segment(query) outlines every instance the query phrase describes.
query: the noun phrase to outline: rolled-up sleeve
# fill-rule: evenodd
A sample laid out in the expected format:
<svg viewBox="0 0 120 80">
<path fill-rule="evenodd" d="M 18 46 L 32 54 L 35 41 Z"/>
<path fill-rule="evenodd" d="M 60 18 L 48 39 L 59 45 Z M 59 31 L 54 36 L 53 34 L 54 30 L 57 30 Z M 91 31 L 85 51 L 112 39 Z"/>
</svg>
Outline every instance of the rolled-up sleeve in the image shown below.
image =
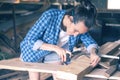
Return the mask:
<svg viewBox="0 0 120 80">
<path fill-rule="evenodd" d="M 40 48 L 44 42 L 42 40 L 38 40 L 34 43 L 33 48 L 33 50 L 37 50 L 40 49 Z"/>
<path fill-rule="evenodd" d="M 91 49 L 94 48 L 98 49 L 98 45 L 94 39 L 88 34 L 90 33 L 86 33 L 81 35 L 80 34 L 80 38 L 82 42 L 83 42 L 86 47 L 88 52 L 90 53 Z"/>
</svg>

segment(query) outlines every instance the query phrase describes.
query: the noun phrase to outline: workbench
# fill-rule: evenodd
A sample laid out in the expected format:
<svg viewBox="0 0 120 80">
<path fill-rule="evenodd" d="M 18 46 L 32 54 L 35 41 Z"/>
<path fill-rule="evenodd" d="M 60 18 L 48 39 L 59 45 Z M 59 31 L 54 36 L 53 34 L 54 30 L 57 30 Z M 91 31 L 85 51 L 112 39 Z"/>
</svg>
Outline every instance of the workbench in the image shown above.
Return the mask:
<svg viewBox="0 0 120 80">
<path fill-rule="evenodd" d="M 6 69 L 21 71 L 32 71 L 37 72 L 52 73 L 57 74 L 57 78 L 60 80 L 62 79 L 67 80 L 81 80 L 85 77 L 96 78 L 109 80 L 113 79 L 116 80 L 120 80 L 120 73 L 119 71 L 115 71 L 115 73 L 111 75 L 112 74 L 107 73 L 106 72 L 107 69 L 102 69 L 104 68 L 98 69 L 100 68 L 94 68 L 90 66 L 90 58 L 88 56 L 84 55 L 76 54 L 78 55 L 75 55 L 71 62 L 71 64 L 67 65 L 54 65 L 43 63 L 35 63 L 23 62 L 18 58 L 11 59 L 5 60 L 0 61 L 0 69 Z M 102 47 L 100 49 L 103 55 L 104 54 L 110 54 L 120 51 L 120 43 L 114 42 L 109 42 L 106 44 L 102 45 Z M 107 76 L 105 75 L 107 74 Z M 100 66 L 100 63 L 99 64 Z"/>
</svg>

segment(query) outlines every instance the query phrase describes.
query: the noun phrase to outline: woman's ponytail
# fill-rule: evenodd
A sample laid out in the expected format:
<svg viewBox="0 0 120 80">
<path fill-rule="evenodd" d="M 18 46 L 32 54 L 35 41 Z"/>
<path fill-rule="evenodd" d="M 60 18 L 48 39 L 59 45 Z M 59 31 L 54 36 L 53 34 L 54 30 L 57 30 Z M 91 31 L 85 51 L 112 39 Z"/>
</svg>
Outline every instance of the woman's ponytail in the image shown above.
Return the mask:
<svg viewBox="0 0 120 80">
<path fill-rule="evenodd" d="M 90 0 L 80 0 L 81 6 L 82 6 L 88 10 L 88 11 L 93 12 L 94 16 L 96 16 L 97 11 L 95 7 L 91 2 Z"/>
</svg>

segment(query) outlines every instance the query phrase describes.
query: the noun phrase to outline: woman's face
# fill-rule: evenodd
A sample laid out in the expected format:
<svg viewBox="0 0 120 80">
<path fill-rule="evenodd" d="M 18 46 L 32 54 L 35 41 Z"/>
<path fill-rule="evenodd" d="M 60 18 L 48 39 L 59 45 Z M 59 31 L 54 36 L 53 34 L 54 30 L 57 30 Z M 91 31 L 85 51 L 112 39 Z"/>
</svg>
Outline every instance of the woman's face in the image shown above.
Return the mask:
<svg viewBox="0 0 120 80">
<path fill-rule="evenodd" d="M 88 30 L 89 29 L 85 26 L 84 21 L 81 21 L 75 24 L 74 24 L 72 16 L 71 15 L 68 19 L 67 24 L 67 30 L 66 31 L 68 35 L 72 35 L 77 36 L 79 34 L 83 34 L 87 32 Z"/>
</svg>

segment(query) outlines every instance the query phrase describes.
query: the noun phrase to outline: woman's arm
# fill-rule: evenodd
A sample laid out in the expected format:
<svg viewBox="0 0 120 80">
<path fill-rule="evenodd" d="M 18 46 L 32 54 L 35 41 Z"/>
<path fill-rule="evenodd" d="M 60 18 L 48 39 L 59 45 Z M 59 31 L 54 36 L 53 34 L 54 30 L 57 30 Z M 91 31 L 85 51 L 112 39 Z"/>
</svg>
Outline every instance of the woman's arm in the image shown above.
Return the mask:
<svg viewBox="0 0 120 80">
<path fill-rule="evenodd" d="M 88 52 L 90 53 L 92 49 L 93 48 L 98 49 L 98 45 L 95 40 L 91 37 L 89 33 L 84 33 L 86 34 L 81 34 L 80 37 L 79 37 L 82 42 L 83 42 L 86 47 Z"/>
<path fill-rule="evenodd" d="M 62 62 L 65 62 L 66 60 L 66 52 L 68 55 L 69 53 L 71 57 L 71 52 L 68 51 L 56 45 L 49 44 L 45 43 L 43 43 L 41 47 L 39 49 L 45 50 L 52 51 L 56 52 L 60 57 Z"/>
<path fill-rule="evenodd" d="M 95 67 L 98 63 L 100 61 L 100 57 L 97 55 L 96 51 L 98 48 L 98 46 L 94 39 L 88 34 L 90 33 L 84 33 L 86 34 L 82 34 L 80 37 L 80 38 L 87 48 L 87 50 L 90 54 L 91 66 Z"/>
<path fill-rule="evenodd" d="M 49 22 L 51 18 L 48 13 L 49 12 L 45 13 L 47 12 L 43 13 L 42 15 L 36 22 L 33 26 L 28 32 L 25 38 L 25 39 L 27 42 L 28 46 L 30 46 L 33 50 L 37 50 L 42 44 L 43 43 L 42 38 L 45 31 L 48 25 L 48 21 Z M 36 44 L 39 44 L 39 46 L 36 46 Z"/>
</svg>

